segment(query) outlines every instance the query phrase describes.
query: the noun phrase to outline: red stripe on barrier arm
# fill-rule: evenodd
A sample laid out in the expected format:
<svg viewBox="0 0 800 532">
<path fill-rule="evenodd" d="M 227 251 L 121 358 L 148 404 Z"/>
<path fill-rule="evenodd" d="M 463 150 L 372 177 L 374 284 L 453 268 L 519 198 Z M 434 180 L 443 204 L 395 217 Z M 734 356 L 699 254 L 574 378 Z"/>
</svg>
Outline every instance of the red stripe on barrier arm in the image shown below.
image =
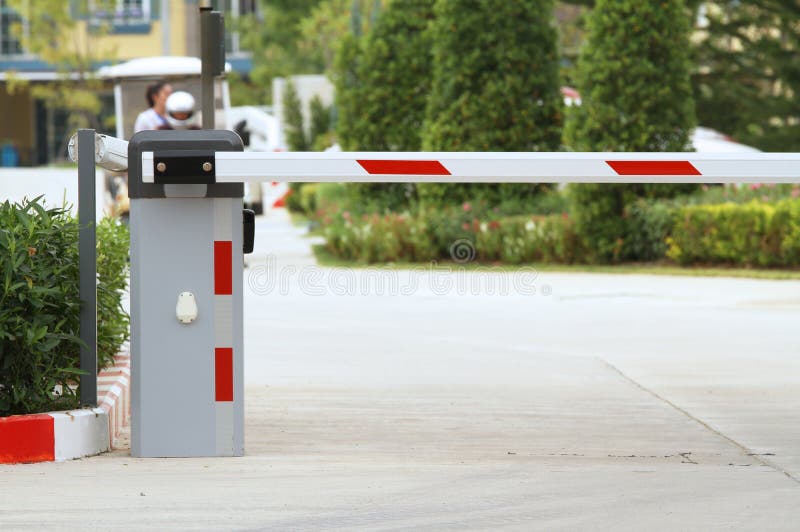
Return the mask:
<svg viewBox="0 0 800 532">
<path fill-rule="evenodd" d="M 0 418 L 0 463 L 13 463 L 51 461 L 55 460 L 54 418 L 46 414 L 38 415 L 15 416 Z"/>
<path fill-rule="evenodd" d="M 233 395 L 233 348 L 215 348 L 215 400 L 218 402 L 230 402 L 234 400 Z"/>
<path fill-rule="evenodd" d="M 232 241 L 214 241 L 214 291 L 215 295 L 232 295 Z"/>
<path fill-rule="evenodd" d="M 439 161 L 431 160 L 356 160 L 370 175 L 452 175 Z"/>
<path fill-rule="evenodd" d="M 688 161 L 605 161 L 618 175 L 626 176 L 641 175 L 659 175 L 672 176 L 703 175 Z"/>
</svg>

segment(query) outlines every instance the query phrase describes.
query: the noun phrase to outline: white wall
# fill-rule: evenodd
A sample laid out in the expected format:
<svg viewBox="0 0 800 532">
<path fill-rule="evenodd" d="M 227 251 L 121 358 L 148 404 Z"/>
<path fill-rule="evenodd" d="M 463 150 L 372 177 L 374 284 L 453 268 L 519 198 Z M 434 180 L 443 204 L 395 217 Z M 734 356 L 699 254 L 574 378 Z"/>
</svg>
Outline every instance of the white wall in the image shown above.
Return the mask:
<svg viewBox="0 0 800 532">
<path fill-rule="evenodd" d="M 15 168 L 0 168 L 0 203 L 9 200 L 13 202 L 19 202 L 26 198 L 32 199 L 43 194 L 48 207 L 61 207 L 65 202 L 72 207 L 72 212 L 77 216 L 78 194 L 78 175 L 77 168 L 17 167 Z M 98 220 L 103 216 L 103 210 L 108 200 L 105 193 L 104 174 L 99 168 L 96 172 L 96 208 Z"/>
</svg>

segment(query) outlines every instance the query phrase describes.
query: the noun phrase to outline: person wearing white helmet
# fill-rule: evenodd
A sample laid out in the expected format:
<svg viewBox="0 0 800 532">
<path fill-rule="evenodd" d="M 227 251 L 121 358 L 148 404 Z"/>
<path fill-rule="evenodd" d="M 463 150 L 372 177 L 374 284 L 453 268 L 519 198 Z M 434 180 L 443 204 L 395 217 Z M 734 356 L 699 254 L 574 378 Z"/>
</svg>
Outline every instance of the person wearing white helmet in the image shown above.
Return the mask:
<svg viewBox="0 0 800 532">
<path fill-rule="evenodd" d="M 169 127 L 168 129 L 180 130 L 193 129 L 200 129 L 194 120 L 195 116 L 194 105 L 195 107 L 195 99 L 191 94 L 185 91 L 175 91 L 167 98 L 166 105 L 166 116 Z"/>
</svg>

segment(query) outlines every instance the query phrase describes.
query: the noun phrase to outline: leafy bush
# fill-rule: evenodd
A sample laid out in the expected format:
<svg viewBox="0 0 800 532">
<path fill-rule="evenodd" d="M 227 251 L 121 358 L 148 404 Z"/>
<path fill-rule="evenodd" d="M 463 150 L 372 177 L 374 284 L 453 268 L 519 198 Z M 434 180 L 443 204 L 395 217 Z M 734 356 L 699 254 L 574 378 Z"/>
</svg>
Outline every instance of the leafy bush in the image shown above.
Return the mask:
<svg viewBox="0 0 800 532">
<path fill-rule="evenodd" d="M 668 249 L 667 239 L 675 224 L 676 209 L 667 202 L 640 199 L 626 206 L 624 219 L 630 224 L 625 241 L 625 256 L 637 261 L 643 261 L 647 262 L 660 260 L 664 258 Z"/>
<path fill-rule="evenodd" d="M 307 183 L 299 189 L 299 202 L 300 210 L 305 213 L 314 213 L 317 209 L 317 195 L 319 184 L 317 183 Z"/>
<path fill-rule="evenodd" d="M 404 214 L 368 215 L 358 218 L 347 212 L 333 218 L 323 229 L 329 251 L 338 258 L 365 263 L 409 261 L 462 261 L 475 259 L 486 262 L 500 261 L 511 264 L 517 264 L 543 261 L 569 263 L 578 261 L 582 253 L 582 247 L 571 220 L 563 214 L 543 217 L 520 216 L 493 218 L 489 212 L 477 212 L 467 203 L 459 210 L 426 210 L 414 215 Z"/>
<path fill-rule="evenodd" d="M 773 245 L 777 244 L 780 250 L 779 257 L 779 263 L 784 266 L 796 266 L 800 265 L 800 201 L 785 200 L 776 205 L 771 222 L 770 235 L 769 237 Z"/>
<path fill-rule="evenodd" d="M 774 224 L 775 206 L 754 201 L 743 205 L 731 204 L 687 206 L 678 211 L 672 233 L 668 240 L 669 246 L 668 257 L 682 264 L 697 263 L 717 263 L 747 266 L 772 266 L 786 262 L 781 257 L 781 246 L 786 229 Z M 785 207 L 785 217 L 796 216 L 800 211 Z M 790 236 L 788 246 L 793 243 Z"/>
<path fill-rule="evenodd" d="M 727 185 L 703 185 L 701 189 L 692 194 L 677 197 L 670 201 L 671 205 L 679 206 L 705 204 L 736 203 L 747 203 L 755 200 L 763 202 L 777 202 L 787 199 L 800 197 L 800 185 L 778 184 L 752 184 L 745 186 L 731 184 Z"/>
<path fill-rule="evenodd" d="M 289 184 L 289 193 L 286 199 L 286 206 L 290 212 L 303 212 L 303 209 L 301 201 L 301 191 L 308 183 L 298 183 L 294 182 Z"/>
<path fill-rule="evenodd" d="M 79 351 L 78 326 L 79 322 L 77 224 L 65 211 L 57 209 L 46 210 L 38 203 L 11 204 L 7 201 L 0 206 L 0 279 L 3 287 L 0 296 L 0 415 L 41 411 L 53 406 L 58 409 L 76 406 L 78 398 L 71 386 L 79 372 Z M 60 394 L 52 393 L 55 388 L 60 387 Z"/>
<path fill-rule="evenodd" d="M 382 216 L 377 214 L 366 215 L 358 221 L 354 220 L 349 212 L 344 212 L 332 223 L 324 228 L 323 233 L 326 237 L 327 247 L 334 255 L 340 258 L 365 263 L 407 261 L 421 261 L 437 259 L 427 225 L 423 219 L 393 213 Z"/>
<path fill-rule="evenodd" d="M 99 369 L 113 365 L 113 359 L 129 336 L 129 316 L 122 306 L 122 294 L 127 289 L 128 275 L 128 264 L 130 237 L 128 227 L 115 218 L 104 218 L 97 224 L 97 269 L 99 282 L 97 288 L 97 353 Z"/>
<path fill-rule="evenodd" d="M 331 145 L 331 114 L 332 110 L 331 106 L 326 106 L 318 95 L 314 95 L 309 104 L 310 114 L 310 120 L 308 140 L 308 144 L 313 151 L 321 151 Z"/>
<path fill-rule="evenodd" d="M 79 372 L 79 317 L 78 224 L 65 209 L 45 209 L 37 199 L 17 204 L 6 202 L 0 205 L 0 416 L 13 414 L 72 408 L 78 405 L 76 385 Z M 98 363 L 100 368 L 109 363 L 128 334 L 128 318 L 121 306 L 121 292 L 126 283 L 128 244 L 127 228 L 109 220 L 105 220 L 98 225 Z"/>
<path fill-rule="evenodd" d="M 434 6 L 434 18 L 431 26 L 432 54 L 431 84 L 422 136 L 423 149 L 430 151 L 550 151 L 560 149 L 563 101 L 559 91 L 559 56 L 557 48 L 557 31 L 553 22 L 554 1 L 546 0 L 535 2 L 501 2 L 486 0 L 437 0 Z M 486 201 L 494 205 L 512 197 L 530 198 L 547 188 L 540 185 L 510 184 L 424 183 L 417 186 L 420 201 L 431 207 L 468 201 Z"/>
<path fill-rule="evenodd" d="M 287 81 L 284 96 L 284 114 L 283 119 L 285 126 L 286 141 L 291 151 L 309 151 L 309 145 L 304 126 L 301 101 L 293 81 Z"/>
<path fill-rule="evenodd" d="M 642 2 L 638 0 L 598 0 L 588 19 L 588 35 L 577 67 L 577 82 L 583 104 L 570 109 L 565 126 L 565 143 L 572 149 L 583 151 L 687 151 L 690 143 L 690 133 L 696 122 L 690 79 L 689 37 L 691 32 L 691 16 L 684 0 L 667 0 L 659 2 Z M 626 207 L 638 198 L 672 197 L 695 190 L 695 185 L 638 184 L 634 185 L 570 184 L 571 210 L 579 230 L 590 251 L 587 259 L 593 262 L 618 262 L 626 260 L 643 260 L 646 256 L 631 255 L 642 243 L 629 241 L 638 229 L 625 215 Z M 628 23 L 636 20 L 634 28 Z"/>
<path fill-rule="evenodd" d="M 427 99 L 430 92 L 432 59 L 431 55 L 432 33 L 427 30 L 433 18 L 433 0 L 406 0 L 390 3 L 380 11 L 370 32 L 362 37 L 348 36 L 349 40 L 339 52 L 333 75 L 336 86 L 338 113 L 337 132 L 344 149 L 367 151 L 418 151 L 421 146 L 421 134 Z"/>
<path fill-rule="evenodd" d="M 334 74 L 340 119 L 337 123 L 337 132 L 342 145 L 349 150 L 372 151 L 419 151 L 421 144 L 420 136 L 430 87 L 431 69 L 431 34 L 427 30 L 433 16 L 433 0 L 406 0 L 389 3 L 379 14 L 371 31 L 362 38 L 350 37 L 340 50 Z M 404 183 L 349 183 L 348 188 L 355 204 L 370 208 L 374 213 L 388 210 L 405 210 L 416 197 L 415 185 Z"/>
<path fill-rule="evenodd" d="M 389 211 L 403 211 L 409 209 L 416 201 L 416 187 L 414 183 L 348 183 L 346 187 L 348 192 L 348 208 L 360 212 L 372 212 L 383 213 Z"/>
</svg>

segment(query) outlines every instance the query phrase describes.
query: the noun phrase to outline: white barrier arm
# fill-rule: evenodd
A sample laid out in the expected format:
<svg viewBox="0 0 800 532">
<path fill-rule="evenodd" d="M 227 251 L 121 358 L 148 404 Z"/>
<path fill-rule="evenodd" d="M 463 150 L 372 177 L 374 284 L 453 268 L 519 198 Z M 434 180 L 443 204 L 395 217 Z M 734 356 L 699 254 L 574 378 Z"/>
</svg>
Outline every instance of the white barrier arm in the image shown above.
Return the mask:
<svg viewBox="0 0 800 532">
<path fill-rule="evenodd" d="M 720 154 L 706 153 L 524 152 L 277 152 L 210 152 L 199 175 L 208 174 L 217 183 L 276 181 L 297 182 L 520 182 L 557 183 L 561 182 L 636 183 L 800 183 L 800 153 L 774 153 Z M 142 152 L 142 178 L 145 183 L 159 182 L 158 175 L 166 169 L 163 162 L 159 167 L 158 153 Z"/>
</svg>

